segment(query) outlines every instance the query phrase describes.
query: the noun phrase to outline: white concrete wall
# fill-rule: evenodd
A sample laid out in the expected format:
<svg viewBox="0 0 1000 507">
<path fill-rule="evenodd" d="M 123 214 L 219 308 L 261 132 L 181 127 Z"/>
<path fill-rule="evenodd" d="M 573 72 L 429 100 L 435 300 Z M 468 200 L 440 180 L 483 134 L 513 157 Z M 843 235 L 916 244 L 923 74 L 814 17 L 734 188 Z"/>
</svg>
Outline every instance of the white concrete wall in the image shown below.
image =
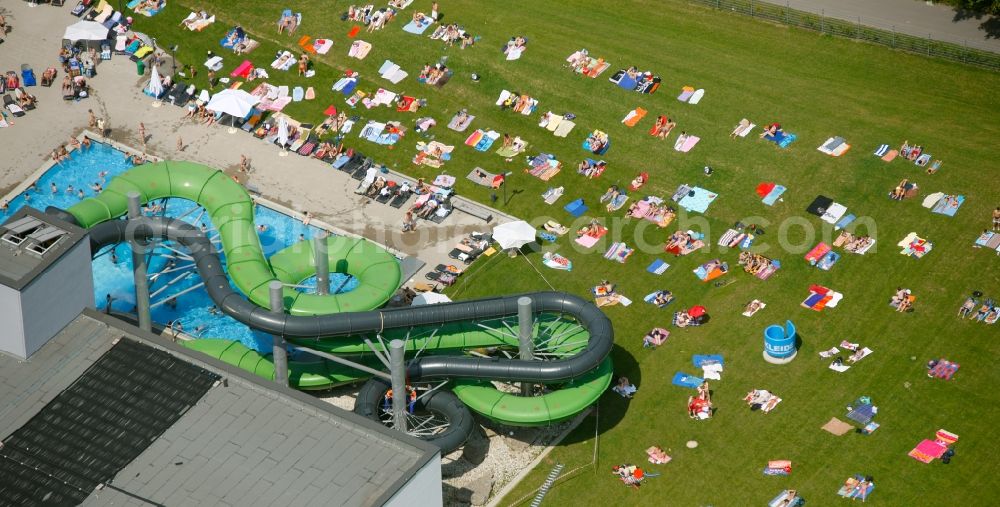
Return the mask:
<svg viewBox="0 0 1000 507">
<path fill-rule="evenodd" d="M 85 307 L 94 307 L 94 292 L 91 254 L 88 240 L 84 239 L 63 255 L 21 291 L 21 303 L 26 356 L 30 356 L 77 316 Z"/>
<path fill-rule="evenodd" d="M 22 359 L 27 357 L 23 335 L 23 328 L 21 320 L 21 304 L 18 291 L 0 284 L 0 324 L 0 351 Z"/>
<path fill-rule="evenodd" d="M 441 471 L 441 457 L 439 452 L 430 460 L 400 489 L 383 506 L 387 507 L 410 507 L 414 506 L 433 507 L 443 505 L 443 495 Z"/>
</svg>

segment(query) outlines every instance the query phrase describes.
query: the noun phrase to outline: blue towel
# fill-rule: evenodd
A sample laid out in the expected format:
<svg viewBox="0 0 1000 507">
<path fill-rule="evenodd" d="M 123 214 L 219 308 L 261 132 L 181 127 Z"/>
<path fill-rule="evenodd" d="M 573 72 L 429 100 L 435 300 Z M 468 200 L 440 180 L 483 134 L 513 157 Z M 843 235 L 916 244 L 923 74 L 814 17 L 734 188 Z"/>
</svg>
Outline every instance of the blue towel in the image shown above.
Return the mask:
<svg viewBox="0 0 1000 507">
<path fill-rule="evenodd" d="M 887 153 L 889 149 L 889 145 L 887 144 L 882 144 L 875 150 L 874 155 L 878 157 L 882 157 L 883 156 Z"/>
<path fill-rule="evenodd" d="M 410 22 L 403 27 L 403 31 L 413 34 L 420 35 L 429 27 L 431 23 L 427 21 L 420 23 L 411 20 Z"/>
<path fill-rule="evenodd" d="M 689 192 L 682 197 L 678 204 L 690 212 L 705 213 L 710 205 L 718 196 L 718 194 L 699 187 L 692 187 Z"/>
<path fill-rule="evenodd" d="M 357 80 L 352 80 L 343 87 L 341 91 L 344 95 L 348 97 L 352 95 L 358 83 Z"/>
<path fill-rule="evenodd" d="M 584 204 L 584 200 L 581 198 L 571 202 L 565 206 L 564 205 L 564 210 L 571 214 L 573 217 L 578 217 L 584 214 L 589 208 Z"/>
<path fill-rule="evenodd" d="M 692 360 L 693 364 L 696 368 L 700 368 L 704 364 L 716 363 L 720 364 L 724 364 L 724 360 L 722 355 L 714 354 L 704 355 L 700 355 L 696 354 L 692 356 Z"/>
<path fill-rule="evenodd" d="M 787 190 L 784 186 L 780 185 L 776 185 L 768 194 L 768 195 L 764 197 L 762 201 L 765 205 L 769 206 L 773 206 L 783 193 Z"/>
<path fill-rule="evenodd" d="M 661 275 L 668 267 L 669 269 L 669 264 L 660 259 L 656 259 L 647 269 L 647 271 L 657 275 Z"/>
<path fill-rule="evenodd" d="M 342 154 L 330 164 L 334 167 L 338 169 L 342 167 L 349 161 L 351 157 Z"/>
<path fill-rule="evenodd" d="M 617 84 L 624 89 L 629 90 L 635 90 L 637 85 L 637 81 L 626 74 L 623 74 Z"/>
<path fill-rule="evenodd" d="M 848 214 L 838 221 L 835 226 L 835 230 L 839 230 L 844 228 L 857 219 L 856 215 L 852 214 Z"/>
<path fill-rule="evenodd" d="M 554 242 L 558 239 L 557 238 L 556 236 L 550 233 L 546 232 L 539 232 L 538 235 L 539 238 L 549 242 Z"/>
<path fill-rule="evenodd" d="M 695 376 L 686 374 L 682 372 L 676 372 L 672 380 L 672 384 L 681 387 L 696 388 L 703 383 L 703 379 Z"/>
<path fill-rule="evenodd" d="M 948 205 L 949 201 L 947 197 L 942 199 L 936 204 L 932 210 L 934 213 L 941 214 L 948 216 L 954 216 L 966 198 L 960 194 L 954 198 L 957 202 L 957 206 L 952 206 Z"/>
</svg>

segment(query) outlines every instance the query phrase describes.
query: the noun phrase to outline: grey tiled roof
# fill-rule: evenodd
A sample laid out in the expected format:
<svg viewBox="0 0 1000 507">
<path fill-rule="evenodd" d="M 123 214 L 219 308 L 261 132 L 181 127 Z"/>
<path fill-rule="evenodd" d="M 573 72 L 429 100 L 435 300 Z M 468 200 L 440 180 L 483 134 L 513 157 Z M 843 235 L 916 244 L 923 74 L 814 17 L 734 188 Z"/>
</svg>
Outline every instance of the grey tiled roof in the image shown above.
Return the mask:
<svg viewBox="0 0 1000 507">
<path fill-rule="evenodd" d="M 107 326 L 103 315 L 89 312 L 73 322 L 26 363 L 0 355 L 0 440 L 14 431 L 85 370 L 121 335 L 168 350 L 192 363 L 220 374 L 226 381 L 217 385 L 133 461 L 118 473 L 110 485 L 92 493 L 83 505 L 148 505 L 152 502 L 167 505 L 370 505 L 384 502 L 402 480 L 408 479 L 438 452 L 435 447 L 390 430 L 297 392 L 273 387 L 270 383 L 163 341 Z"/>
</svg>

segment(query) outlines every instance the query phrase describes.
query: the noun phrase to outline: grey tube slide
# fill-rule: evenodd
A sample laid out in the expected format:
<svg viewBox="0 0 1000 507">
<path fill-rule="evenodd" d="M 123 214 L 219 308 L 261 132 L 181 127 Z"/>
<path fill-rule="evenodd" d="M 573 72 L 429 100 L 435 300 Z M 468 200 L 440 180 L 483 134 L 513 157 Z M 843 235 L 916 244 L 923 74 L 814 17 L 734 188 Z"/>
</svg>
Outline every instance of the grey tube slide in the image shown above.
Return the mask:
<svg viewBox="0 0 1000 507">
<path fill-rule="evenodd" d="M 124 220 L 114 220 L 98 224 L 89 230 L 92 252 L 96 252 L 105 246 L 128 241 L 133 234 L 139 241 L 160 238 L 175 241 L 188 249 L 204 282 L 209 295 L 221 311 L 247 326 L 267 333 L 302 339 L 315 339 L 371 333 L 416 326 L 436 326 L 458 321 L 477 320 L 516 315 L 518 311 L 517 301 L 522 295 L 532 298 L 534 312 L 558 312 L 571 315 L 590 333 L 587 349 L 569 358 L 544 362 L 513 359 L 483 358 L 464 356 L 421 356 L 409 366 L 408 375 L 413 378 L 457 377 L 470 378 L 487 378 L 492 380 L 552 383 L 569 380 L 596 368 L 611 351 L 613 344 L 613 329 L 610 320 L 593 304 L 577 296 L 559 292 L 541 292 L 425 306 L 304 317 L 273 313 L 250 302 L 231 287 L 218 254 L 206 235 L 193 226 L 181 220 L 157 217 L 143 217 L 135 226 Z M 45 211 L 75 224 L 74 216 L 52 207 Z"/>
</svg>

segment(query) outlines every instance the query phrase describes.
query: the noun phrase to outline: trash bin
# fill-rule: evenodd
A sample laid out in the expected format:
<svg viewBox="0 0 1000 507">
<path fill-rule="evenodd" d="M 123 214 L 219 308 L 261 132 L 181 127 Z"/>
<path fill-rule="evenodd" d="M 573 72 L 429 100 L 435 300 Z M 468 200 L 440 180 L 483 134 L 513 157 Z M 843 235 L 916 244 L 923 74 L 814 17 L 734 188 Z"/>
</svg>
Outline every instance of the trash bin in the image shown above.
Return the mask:
<svg viewBox="0 0 1000 507">
<path fill-rule="evenodd" d="M 141 60 L 137 60 L 136 65 L 137 74 L 141 76 L 144 75 L 145 69 L 145 65 L 144 60 L 139 59 Z"/>
</svg>

